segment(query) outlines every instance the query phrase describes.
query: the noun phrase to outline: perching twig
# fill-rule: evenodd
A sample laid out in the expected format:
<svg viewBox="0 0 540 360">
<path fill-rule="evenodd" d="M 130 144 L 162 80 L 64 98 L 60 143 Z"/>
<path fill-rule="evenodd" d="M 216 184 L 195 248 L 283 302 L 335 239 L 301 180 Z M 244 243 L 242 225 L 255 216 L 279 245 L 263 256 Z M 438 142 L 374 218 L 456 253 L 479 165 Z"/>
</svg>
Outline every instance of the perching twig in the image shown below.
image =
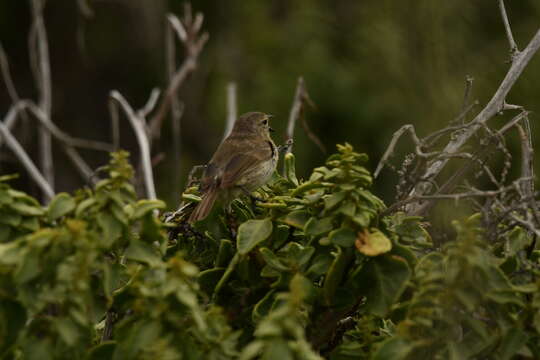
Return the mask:
<svg viewBox="0 0 540 360">
<path fill-rule="evenodd" d="M 287 153 L 292 152 L 292 145 L 291 141 L 294 139 L 294 131 L 297 120 L 300 119 L 303 115 L 306 103 L 314 107 L 315 106 L 308 94 L 304 83 L 303 77 L 299 77 L 298 79 L 292 106 L 290 111 L 286 133 L 286 142 L 291 144 L 287 149 Z M 315 134 L 311 131 L 304 121 L 303 125 L 308 137 L 324 152 L 326 152 L 325 147 Z"/>
<path fill-rule="evenodd" d="M 17 110 L 13 106 L 6 116 L 4 122 L 0 122 L 0 133 L 6 144 L 14 153 L 26 169 L 32 178 L 41 189 L 42 190 L 46 201 L 48 201 L 54 197 L 54 191 L 51 186 L 38 169 L 23 148 L 11 133 L 5 124 L 8 119 L 17 115 Z"/>
<path fill-rule="evenodd" d="M 35 42 L 30 42 L 30 53 L 35 53 L 34 58 L 38 67 L 38 75 L 37 73 L 39 88 L 39 106 L 49 119 L 51 117 L 52 99 L 51 74 L 50 72 L 49 53 L 47 35 L 44 23 L 43 16 L 44 1 L 40 0 L 30 0 L 31 4 L 33 20 L 33 33 Z M 45 177 L 50 186 L 54 188 L 54 167 L 52 149 L 52 140 L 49 132 L 42 128 L 39 130 L 39 142 L 41 166 Z"/>
<path fill-rule="evenodd" d="M 150 147 L 146 131 L 144 125 L 144 120 L 138 116 L 143 112 L 135 112 L 123 96 L 118 91 L 114 90 L 110 94 L 110 98 L 115 100 L 122 108 L 128 119 L 135 133 L 140 150 L 142 163 L 142 169 L 144 177 L 144 183 L 148 199 L 156 199 L 156 195 L 151 160 Z"/>
<path fill-rule="evenodd" d="M 199 13 L 195 16 L 195 22 L 193 20 L 190 6 L 186 6 L 183 22 L 178 19 L 175 15 L 171 14 L 167 15 L 168 21 L 168 25 L 174 29 L 178 37 L 183 44 L 186 50 L 186 57 L 183 62 L 170 81 L 155 115 L 150 121 L 149 126 L 149 139 L 159 138 L 162 123 L 167 114 L 175 96 L 179 88 L 183 83 L 189 74 L 194 71 L 197 65 L 198 57 L 208 39 L 208 33 L 199 34 L 203 20 L 203 15 Z"/>
<path fill-rule="evenodd" d="M 238 116 L 237 112 L 237 93 L 236 84 L 233 82 L 229 82 L 226 89 L 227 95 L 227 112 L 226 125 L 224 133 L 223 138 L 224 139 L 229 136 L 232 130 L 236 120 Z"/>
<path fill-rule="evenodd" d="M 305 87 L 303 78 L 299 76 L 293 102 L 289 116 L 288 124 L 286 132 L 286 140 L 293 140 L 294 136 L 294 132 L 295 126 L 297 120 L 301 115 L 303 107 L 303 95 L 305 91 Z M 292 152 L 292 145 L 287 149 L 287 153 Z"/>
</svg>

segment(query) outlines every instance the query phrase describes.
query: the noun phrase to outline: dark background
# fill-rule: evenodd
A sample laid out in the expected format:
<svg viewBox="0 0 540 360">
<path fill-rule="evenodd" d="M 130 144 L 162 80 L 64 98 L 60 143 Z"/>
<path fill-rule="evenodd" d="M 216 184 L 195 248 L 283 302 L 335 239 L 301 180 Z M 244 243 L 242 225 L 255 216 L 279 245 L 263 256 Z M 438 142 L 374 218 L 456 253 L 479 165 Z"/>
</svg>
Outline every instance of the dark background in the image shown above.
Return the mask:
<svg viewBox="0 0 540 360">
<path fill-rule="evenodd" d="M 159 196 L 175 207 L 189 169 L 208 160 L 221 139 L 226 115 L 226 85 L 229 80 L 237 82 L 239 113 L 256 110 L 274 114 L 275 142 L 282 142 L 297 79 L 302 74 L 317 109 L 307 111 L 307 121 L 331 152 L 336 143 L 347 141 L 370 156 L 369 168 L 374 169 L 393 132 L 404 124 L 413 123 L 421 136 L 444 126 L 458 114 L 463 101 L 466 74 L 474 77 L 473 98 L 485 105 L 503 78 L 509 66 L 509 49 L 496 1 L 444 0 L 405 1 L 385 0 L 346 1 L 300 0 L 247 1 L 243 0 L 218 1 L 202 0 L 193 2 L 194 9 L 205 14 L 204 29 L 210 33 L 210 39 L 201 56 L 198 71 L 181 87 L 180 96 L 185 105 L 181 138 L 181 163 L 175 163 L 172 156 L 170 122 L 165 122 L 162 139 L 154 148 L 154 154 L 163 152 L 166 158 L 154 168 Z M 83 14 L 77 1 L 49 0 L 44 11 L 49 40 L 53 88 L 53 121 L 72 136 L 110 140 L 110 119 L 107 109 L 107 96 L 111 89 L 118 89 L 136 109 L 143 105 L 153 87 L 165 85 L 164 33 L 166 12 L 182 14 L 183 2 L 176 0 L 86 0 L 93 14 Z M 27 37 L 31 18 L 27 0 L 0 0 L 0 40 L 9 58 L 13 77 L 20 96 L 35 99 L 37 95 L 29 65 Z M 534 112 L 531 116 L 534 133 L 540 107 L 540 57 L 537 53 L 510 93 L 508 102 L 523 105 Z M 507 10 L 518 46 L 523 49 L 540 25 L 540 1 L 536 0 L 507 1 Z M 298 126 L 296 130 L 295 149 L 300 174 L 306 175 L 326 157 Z M 56 191 L 69 191 L 81 186 L 82 181 L 55 146 Z M 0 149 L 1 174 L 18 172 L 22 174 L 16 186 L 38 194 L 7 148 Z M 376 193 L 388 201 L 392 200 L 396 176 L 386 170 L 376 184 Z M 36 160 L 36 124 L 18 128 L 15 133 Z M 121 135 L 122 146 L 137 156 L 134 135 L 124 118 Z M 95 168 L 107 162 L 107 154 L 83 151 L 84 155 Z M 3 117 L 10 105 L 5 86 L 0 86 L 0 110 Z M 490 123 L 498 127 L 513 114 L 508 113 Z M 410 150 L 410 143 L 405 140 L 399 151 Z M 173 176 L 175 166 L 180 168 L 180 179 Z"/>
</svg>

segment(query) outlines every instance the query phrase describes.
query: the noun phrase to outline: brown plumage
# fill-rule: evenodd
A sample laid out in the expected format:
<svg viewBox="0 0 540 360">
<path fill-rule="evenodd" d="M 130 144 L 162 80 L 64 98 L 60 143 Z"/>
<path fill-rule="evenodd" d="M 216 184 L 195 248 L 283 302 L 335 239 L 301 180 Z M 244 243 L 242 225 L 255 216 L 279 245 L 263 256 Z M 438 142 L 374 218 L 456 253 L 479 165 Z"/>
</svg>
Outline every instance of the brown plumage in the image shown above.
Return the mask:
<svg viewBox="0 0 540 360">
<path fill-rule="evenodd" d="M 230 134 L 219 146 L 207 166 L 201 182 L 202 199 L 190 216 L 188 221 L 192 223 L 203 219 L 207 216 L 218 199 L 227 204 L 235 198 L 246 192 L 250 192 L 265 184 L 269 179 L 276 167 L 278 155 L 277 149 L 270 136 L 271 129 L 268 123 L 269 115 L 258 112 L 250 112 L 241 116 L 236 122 Z"/>
</svg>

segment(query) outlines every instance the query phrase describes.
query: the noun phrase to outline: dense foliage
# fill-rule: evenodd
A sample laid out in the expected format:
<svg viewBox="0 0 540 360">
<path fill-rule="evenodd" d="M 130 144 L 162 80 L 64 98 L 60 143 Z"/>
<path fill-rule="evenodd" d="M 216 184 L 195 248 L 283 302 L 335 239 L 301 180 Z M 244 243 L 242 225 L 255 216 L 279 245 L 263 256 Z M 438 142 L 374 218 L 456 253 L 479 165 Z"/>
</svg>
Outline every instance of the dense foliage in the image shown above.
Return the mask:
<svg viewBox="0 0 540 360">
<path fill-rule="evenodd" d="M 190 211 L 179 213 L 171 223 L 163 224 L 157 212 L 165 206 L 161 201 L 137 200 L 130 181 L 133 173 L 125 152 L 115 153 L 105 170 L 108 175 L 93 188 L 79 190 L 74 194 L 59 193 L 47 207 L 9 186 L 9 177 L 0 178 L 0 358 L 5 359 L 339 359 L 446 359 L 540 357 L 540 252 L 535 250 L 531 237 L 521 228 L 509 228 L 499 240 L 486 242 L 478 215 L 454 224 L 458 236 L 442 246 L 434 246 L 421 220 L 398 213 L 383 217 L 384 203 L 369 191 L 373 178 L 362 165 L 367 156 L 355 153 L 350 145 L 344 145 L 305 181 L 296 178 L 293 154 L 285 155 L 284 177 L 276 174 L 270 183 L 257 192 L 258 199 L 235 200 L 226 211 L 218 206 L 206 220 L 192 227 L 185 222 Z M 196 187 L 187 189 L 183 196 L 187 209 L 199 199 Z"/>
</svg>

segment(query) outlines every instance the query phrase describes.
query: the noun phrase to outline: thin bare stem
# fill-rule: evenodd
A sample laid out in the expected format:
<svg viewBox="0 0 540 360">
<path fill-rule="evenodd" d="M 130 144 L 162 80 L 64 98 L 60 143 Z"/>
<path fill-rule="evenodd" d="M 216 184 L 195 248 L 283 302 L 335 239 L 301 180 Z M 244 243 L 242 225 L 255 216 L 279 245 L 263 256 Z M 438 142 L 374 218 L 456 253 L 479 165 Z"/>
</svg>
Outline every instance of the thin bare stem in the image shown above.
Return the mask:
<svg viewBox="0 0 540 360">
<path fill-rule="evenodd" d="M 186 7 L 183 24 L 174 14 L 168 14 L 168 24 L 176 33 L 180 41 L 183 43 L 186 50 L 186 58 L 172 77 L 164 94 L 155 114 L 149 122 L 149 139 L 159 138 L 162 123 L 167 115 L 178 90 L 188 76 L 196 69 L 197 65 L 198 57 L 208 39 L 208 34 L 206 33 L 199 35 L 198 32 L 202 25 L 203 19 L 202 14 L 198 14 L 195 18 L 200 18 L 194 25 L 190 7 Z"/>
<path fill-rule="evenodd" d="M 142 118 L 146 118 L 146 116 L 153 111 L 156 105 L 160 95 L 160 90 L 157 88 L 153 88 L 155 89 L 152 89 L 151 93 L 147 102 L 141 110 L 139 110 L 139 117 Z"/>
<path fill-rule="evenodd" d="M 5 84 L 9 95 L 12 102 L 15 103 L 19 101 L 19 97 L 12 78 L 11 75 L 9 64 L 8 60 L 3 47 L 0 42 L 0 67 Z"/>
<path fill-rule="evenodd" d="M 8 118 L 17 116 L 17 109 L 13 106 L 6 116 L 4 122 L 0 122 L 0 133 L 7 145 L 13 152 L 26 169 L 33 180 L 41 189 L 44 195 L 45 201 L 48 201 L 54 197 L 54 190 L 41 173 L 23 148 L 11 133 L 5 124 L 5 122 Z"/>
<path fill-rule="evenodd" d="M 120 144 L 120 134 L 119 115 L 119 111 L 117 103 L 113 99 L 109 98 L 108 103 L 108 107 L 111 119 L 111 135 L 112 139 L 113 147 L 115 151 L 119 150 Z"/>
<path fill-rule="evenodd" d="M 181 120 L 183 113 L 183 107 L 178 98 L 177 94 L 174 95 L 171 101 L 171 128 L 173 148 L 174 172 L 173 186 L 175 198 L 179 198 L 181 191 L 180 187 L 178 185 L 180 181 L 181 171 Z M 166 26 L 166 59 L 167 79 L 170 82 L 174 76 L 176 65 L 176 48 L 173 28 L 170 26 Z"/>
<path fill-rule="evenodd" d="M 519 51 L 516 43 L 513 36 L 509 21 L 505 7 L 504 0 L 499 0 L 499 7 L 504 25 L 510 49 L 512 56 L 515 56 Z"/>
<path fill-rule="evenodd" d="M 114 89 L 109 96 L 116 101 L 122 108 L 128 119 L 135 133 L 140 150 L 142 163 L 142 168 L 146 192 L 149 199 L 156 199 L 156 195 L 151 160 L 150 147 L 148 137 L 144 126 L 144 122 L 137 114 L 122 95 Z"/>
<path fill-rule="evenodd" d="M 49 119 L 51 115 L 52 101 L 51 72 L 50 74 L 49 52 L 46 29 L 44 24 L 43 15 L 44 1 L 40 0 L 31 0 L 32 13 L 35 31 L 35 43 L 37 56 L 35 56 L 39 70 L 39 94 L 40 92 L 39 106 Z M 54 166 L 52 150 L 52 141 L 50 133 L 44 129 L 40 129 L 39 135 L 40 161 L 44 175 L 50 185 L 54 188 Z M 33 45 L 30 50 L 33 51 Z"/>
<path fill-rule="evenodd" d="M 224 133 L 223 138 L 224 139 L 229 136 L 233 128 L 235 122 L 238 116 L 237 105 L 237 90 L 236 83 L 232 82 L 229 82 L 226 87 L 227 99 L 227 112 L 226 125 Z"/>
<path fill-rule="evenodd" d="M 462 109 L 462 113 L 469 106 L 474 78 L 472 76 L 468 75 L 466 77 L 466 87 L 465 89 L 463 102 Z"/>
<path fill-rule="evenodd" d="M 75 138 L 67 134 L 58 128 L 47 116 L 42 109 L 32 102 L 23 100 L 17 103 L 12 107 L 17 114 L 28 112 L 33 115 L 35 119 L 39 121 L 42 126 L 39 128 L 42 128 L 55 138 L 61 143 L 73 147 L 83 148 L 92 150 L 109 152 L 113 150 L 111 145 L 103 142 L 85 139 Z M 18 118 L 14 116 L 6 119 L 5 126 L 11 130 L 15 125 Z M 2 141 L 0 138 L 0 146 L 2 145 Z"/>
<path fill-rule="evenodd" d="M 298 79 L 294 97 L 293 102 L 289 116 L 287 128 L 286 133 L 286 140 L 288 141 L 294 139 L 294 131 L 296 122 L 301 115 L 303 106 L 303 94 L 305 91 L 305 86 L 304 82 L 303 77 L 299 77 Z M 292 145 L 287 149 L 287 153 L 292 152 Z"/>
</svg>

